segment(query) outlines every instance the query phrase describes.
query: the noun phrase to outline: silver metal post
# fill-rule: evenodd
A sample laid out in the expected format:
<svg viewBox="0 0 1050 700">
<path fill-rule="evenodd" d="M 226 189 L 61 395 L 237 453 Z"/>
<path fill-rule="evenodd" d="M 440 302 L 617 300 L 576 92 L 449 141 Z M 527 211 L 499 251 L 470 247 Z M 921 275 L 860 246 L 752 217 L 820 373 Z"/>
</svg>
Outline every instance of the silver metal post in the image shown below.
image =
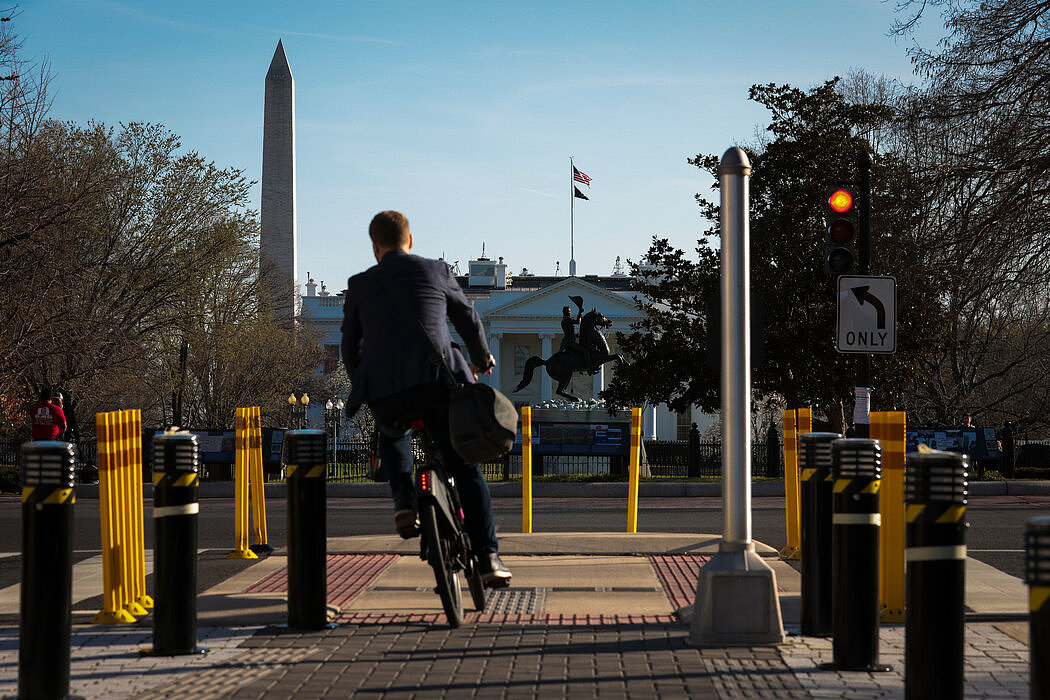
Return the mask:
<svg viewBox="0 0 1050 700">
<path fill-rule="evenodd" d="M 750 488 L 750 333 L 749 310 L 749 225 L 748 180 L 751 168 L 746 154 L 739 147 L 725 151 L 719 167 L 722 245 L 721 312 L 721 388 L 724 533 L 717 554 L 700 570 L 689 638 L 691 644 L 705 646 L 777 644 L 785 639 L 774 572 L 757 553 L 751 539 Z"/>
<path fill-rule="evenodd" d="M 744 546 L 751 542 L 750 501 L 751 486 L 750 411 L 749 230 L 749 177 L 751 168 L 745 153 L 737 148 L 726 152 L 719 166 L 721 219 L 721 262 L 722 266 L 721 289 L 721 411 L 723 427 L 722 448 L 724 538 L 726 542 Z"/>
</svg>

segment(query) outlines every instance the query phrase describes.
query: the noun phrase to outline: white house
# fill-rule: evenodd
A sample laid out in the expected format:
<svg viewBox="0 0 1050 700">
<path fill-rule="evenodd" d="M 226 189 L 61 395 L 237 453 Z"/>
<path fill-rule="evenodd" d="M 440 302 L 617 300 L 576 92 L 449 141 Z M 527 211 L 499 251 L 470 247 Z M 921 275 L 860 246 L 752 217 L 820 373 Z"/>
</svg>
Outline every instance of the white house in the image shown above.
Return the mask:
<svg viewBox="0 0 1050 700">
<path fill-rule="evenodd" d="M 493 375 L 483 378 L 519 405 L 535 405 L 556 397 L 552 381 L 542 368 L 537 370 L 530 385 L 515 393 L 510 393 L 521 380 L 525 363 L 532 354 L 547 359 L 558 350 L 562 339 L 560 324 L 563 307 L 569 306 L 574 316 L 576 309 L 569 296 L 582 296 L 585 312 L 594 307 L 613 323 L 605 333 L 611 350 L 616 351 L 615 332 L 630 332 L 631 325 L 644 317 L 635 304 L 636 293 L 630 290 L 631 278 L 621 273 L 605 276 L 567 276 L 553 277 L 524 274 L 511 277 L 502 258 L 496 261 L 481 258 L 469 262 L 468 275 L 456 277 L 483 320 L 491 352 L 498 363 Z M 300 313 L 309 319 L 322 334 L 326 346 L 335 356 L 339 353 L 343 298 L 342 292 L 333 295 L 322 285 L 319 293 L 314 279 L 308 279 Z M 701 432 L 716 419 L 695 409 L 689 414 L 677 414 L 662 404 L 656 406 L 645 406 L 643 423 L 646 439 L 685 440 L 691 423 L 696 422 Z M 575 375 L 568 391 L 581 398 L 594 398 L 608 383 L 615 371 L 615 363 L 607 363 L 596 376 Z"/>
</svg>

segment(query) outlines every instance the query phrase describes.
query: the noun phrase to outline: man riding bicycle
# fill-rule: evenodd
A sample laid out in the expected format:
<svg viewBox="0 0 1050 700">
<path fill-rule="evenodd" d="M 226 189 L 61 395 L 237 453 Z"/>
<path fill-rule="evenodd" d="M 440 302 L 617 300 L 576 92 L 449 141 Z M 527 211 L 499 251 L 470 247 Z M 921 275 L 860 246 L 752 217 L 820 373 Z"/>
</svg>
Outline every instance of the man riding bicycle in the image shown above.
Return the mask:
<svg viewBox="0 0 1050 700">
<path fill-rule="evenodd" d="M 364 403 L 372 409 L 379 433 L 378 452 L 387 472 L 395 507 L 395 528 L 403 538 L 419 535 L 414 486 L 411 433 L 400 426 L 407 415 L 422 415 L 426 427 L 440 451 L 446 468 L 454 475 L 465 515 L 465 523 L 486 587 L 508 586 L 512 574 L 500 560 L 489 491 L 479 465 L 466 463 L 452 447 L 448 430 L 448 389 L 430 355 L 418 324 L 433 338 L 458 383 L 473 382 L 479 373 L 491 374 L 494 364 L 480 319 L 445 263 L 410 254 L 413 242 L 406 216 L 397 211 L 382 211 L 373 218 L 368 229 L 377 265 L 348 279 L 342 330 L 342 356 L 353 383 L 346 411 L 350 416 Z M 465 342 L 470 362 L 452 342 L 446 321 L 446 315 Z M 391 294 L 400 294 L 419 321 L 407 319 Z"/>
</svg>

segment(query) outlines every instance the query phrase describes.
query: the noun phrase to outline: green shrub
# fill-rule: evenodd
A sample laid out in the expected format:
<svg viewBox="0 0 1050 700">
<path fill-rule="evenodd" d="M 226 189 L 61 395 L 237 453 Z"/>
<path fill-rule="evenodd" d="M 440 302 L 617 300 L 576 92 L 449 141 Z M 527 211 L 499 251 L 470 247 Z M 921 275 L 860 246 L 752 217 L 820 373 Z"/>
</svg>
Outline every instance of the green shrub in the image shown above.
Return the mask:
<svg viewBox="0 0 1050 700">
<path fill-rule="evenodd" d="M 1004 481 L 1005 477 L 997 470 L 986 470 L 981 475 L 971 474 L 969 478 L 973 481 Z"/>
</svg>

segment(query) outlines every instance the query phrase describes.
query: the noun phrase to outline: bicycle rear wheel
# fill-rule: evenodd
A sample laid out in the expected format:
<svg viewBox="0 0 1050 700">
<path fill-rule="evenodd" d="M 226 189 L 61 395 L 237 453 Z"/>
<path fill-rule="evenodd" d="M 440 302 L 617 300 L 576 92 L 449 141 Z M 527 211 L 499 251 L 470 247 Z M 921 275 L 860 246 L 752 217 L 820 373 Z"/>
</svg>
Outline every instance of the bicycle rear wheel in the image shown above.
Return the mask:
<svg viewBox="0 0 1050 700">
<path fill-rule="evenodd" d="M 427 501 L 419 502 L 419 515 L 422 532 L 426 542 L 429 562 L 434 571 L 437 590 L 450 627 L 457 628 L 463 623 L 462 594 L 458 575 L 450 564 L 449 542 L 441 536 L 433 503 Z"/>
</svg>

